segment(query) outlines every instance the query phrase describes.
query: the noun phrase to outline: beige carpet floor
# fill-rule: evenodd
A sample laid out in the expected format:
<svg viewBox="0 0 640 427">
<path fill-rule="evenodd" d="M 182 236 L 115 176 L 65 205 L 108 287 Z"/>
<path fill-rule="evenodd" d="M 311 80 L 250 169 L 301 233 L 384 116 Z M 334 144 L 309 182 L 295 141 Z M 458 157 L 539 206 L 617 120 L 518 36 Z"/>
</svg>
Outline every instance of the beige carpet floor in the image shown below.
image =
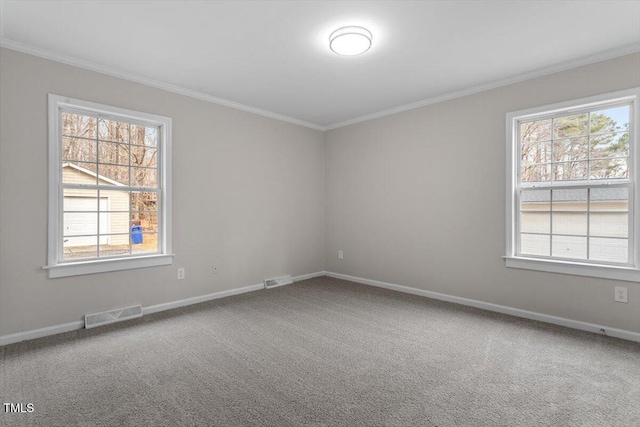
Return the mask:
<svg viewBox="0 0 640 427">
<path fill-rule="evenodd" d="M 264 426 L 640 426 L 640 344 L 329 278 L 318 278 L 266 291 L 258 291 L 143 317 L 133 321 L 90 330 L 77 331 L 0 348 L 0 401 L 34 403 L 34 413 L 12 414 L 0 413 L 0 425 L 73 426 L 77 425 Z"/>
</svg>

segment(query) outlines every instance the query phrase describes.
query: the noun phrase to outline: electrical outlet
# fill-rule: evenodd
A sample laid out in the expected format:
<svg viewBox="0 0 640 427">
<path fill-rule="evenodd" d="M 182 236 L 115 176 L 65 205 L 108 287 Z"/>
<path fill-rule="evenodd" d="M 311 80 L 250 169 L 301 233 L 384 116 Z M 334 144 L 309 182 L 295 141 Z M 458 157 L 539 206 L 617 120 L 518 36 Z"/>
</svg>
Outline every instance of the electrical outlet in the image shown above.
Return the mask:
<svg viewBox="0 0 640 427">
<path fill-rule="evenodd" d="M 338 259 L 341 260 L 344 258 L 344 255 L 342 250 L 339 250 L 338 253 Z"/>
<path fill-rule="evenodd" d="M 628 289 L 629 288 L 616 286 L 614 290 L 614 301 L 618 302 L 627 303 L 628 303 Z"/>
<path fill-rule="evenodd" d="M 218 267 L 214 265 L 212 268 L 212 271 L 214 275 L 217 275 L 219 272 Z"/>
<path fill-rule="evenodd" d="M 185 279 L 185 268 L 178 268 L 177 272 L 177 276 L 178 280 L 182 280 Z"/>
</svg>

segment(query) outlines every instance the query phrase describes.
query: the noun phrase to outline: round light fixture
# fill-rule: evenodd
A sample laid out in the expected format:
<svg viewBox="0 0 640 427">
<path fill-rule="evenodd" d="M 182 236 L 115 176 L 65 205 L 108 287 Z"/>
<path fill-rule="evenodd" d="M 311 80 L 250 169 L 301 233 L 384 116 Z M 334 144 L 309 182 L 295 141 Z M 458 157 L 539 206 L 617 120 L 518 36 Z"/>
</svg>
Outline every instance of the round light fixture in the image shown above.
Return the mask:
<svg viewBox="0 0 640 427">
<path fill-rule="evenodd" d="M 364 28 L 355 26 L 350 26 L 337 29 L 329 36 L 330 45 L 330 49 L 334 52 L 340 55 L 352 56 L 361 54 L 370 49 L 372 42 L 372 35 L 370 31 Z"/>
</svg>

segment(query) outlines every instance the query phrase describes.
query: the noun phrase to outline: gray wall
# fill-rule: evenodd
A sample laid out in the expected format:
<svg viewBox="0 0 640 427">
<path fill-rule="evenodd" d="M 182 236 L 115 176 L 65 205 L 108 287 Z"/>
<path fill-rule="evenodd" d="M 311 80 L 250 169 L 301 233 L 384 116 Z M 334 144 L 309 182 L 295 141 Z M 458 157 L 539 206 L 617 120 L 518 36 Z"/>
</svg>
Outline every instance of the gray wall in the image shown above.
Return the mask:
<svg viewBox="0 0 640 427">
<path fill-rule="evenodd" d="M 329 271 L 423 289 L 632 331 L 640 332 L 640 284 L 505 268 L 501 257 L 504 253 L 505 227 L 505 118 L 506 112 L 628 88 L 640 85 L 640 55 L 635 54 L 587 66 L 326 132 L 326 219 L 325 268 Z M 613 287 L 621 283 L 629 287 L 629 304 L 613 302 Z M 344 250 L 344 261 L 337 260 L 337 250 Z"/>
<path fill-rule="evenodd" d="M 79 320 L 83 314 L 133 303 L 151 305 L 259 283 L 266 277 L 289 273 L 294 276 L 323 270 L 323 232 L 324 136 L 321 132 L 209 103 L 1 48 L 0 53 L 0 335 L 9 334 Z M 53 93 L 135 110 L 168 116 L 173 119 L 173 233 L 175 258 L 172 266 L 151 268 L 49 280 L 41 268 L 47 261 L 47 93 Z M 186 267 L 186 280 L 177 281 L 176 267 Z M 220 274 L 212 275 L 213 263 L 218 265 Z"/>
<path fill-rule="evenodd" d="M 133 303 L 152 305 L 258 283 L 265 277 L 288 273 L 296 275 L 326 270 L 640 332 L 640 285 L 621 281 L 629 290 L 630 304 L 613 303 L 613 281 L 505 268 L 501 257 L 504 251 L 505 155 L 504 129 L 506 112 L 640 85 L 640 55 L 632 55 L 323 133 L 0 48 L 0 336 L 82 319 L 82 314 Z M 174 264 L 169 266 L 49 280 L 41 268 L 46 262 L 47 208 L 47 92 L 173 117 Z M 186 267 L 186 280 L 176 280 L 176 267 Z M 220 275 L 210 274 L 213 263 L 219 265 Z M 345 260 L 337 260 L 338 249 L 345 250 Z"/>
</svg>

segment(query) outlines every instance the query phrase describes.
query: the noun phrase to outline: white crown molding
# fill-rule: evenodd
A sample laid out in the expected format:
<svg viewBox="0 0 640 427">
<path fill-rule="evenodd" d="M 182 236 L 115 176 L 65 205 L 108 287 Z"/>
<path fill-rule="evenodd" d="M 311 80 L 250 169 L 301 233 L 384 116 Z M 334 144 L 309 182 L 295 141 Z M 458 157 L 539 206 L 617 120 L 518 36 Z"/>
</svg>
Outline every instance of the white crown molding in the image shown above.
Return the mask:
<svg viewBox="0 0 640 427">
<path fill-rule="evenodd" d="M 600 62 L 631 54 L 640 52 L 640 43 L 627 45 L 619 48 L 541 68 L 525 73 L 425 99 L 423 100 L 324 126 L 304 121 L 291 117 L 249 106 L 182 87 L 148 78 L 91 62 L 11 40 L 4 37 L 2 31 L 1 0 L 0 1 L 0 46 L 9 49 L 50 60 L 127 80 L 205 101 L 286 122 L 321 131 L 327 131 L 439 103 L 524 81 L 567 70 Z"/>
<path fill-rule="evenodd" d="M 632 44 L 620 48 L 607 51 L 573 60 L 564 62 L 541 68 L 515 76 L 490 82 L 456 91 L 408 104 L 403 105 L 367 115 L 362 116 L 325 126 L 326 131 L 335 129 L 414 109 L 442 102 L 509 85 L 555 73 L 608 60 L 627 55 L 640 52 L 640 44 Z"/>
<path fill-rule="evenodd" d="M 0 40 L 0 46 L 9 49 L 72 66 L 138 83 L 208 102 L 255 114 L 324 132 L 324 127 L 319 125 L 276 113 L 249 106 L 175 85 L 144 77 L 136 74 L 127 72 L 114 68 L 54 52 L 18 42 L 2 37 Z"/>
</svg>

